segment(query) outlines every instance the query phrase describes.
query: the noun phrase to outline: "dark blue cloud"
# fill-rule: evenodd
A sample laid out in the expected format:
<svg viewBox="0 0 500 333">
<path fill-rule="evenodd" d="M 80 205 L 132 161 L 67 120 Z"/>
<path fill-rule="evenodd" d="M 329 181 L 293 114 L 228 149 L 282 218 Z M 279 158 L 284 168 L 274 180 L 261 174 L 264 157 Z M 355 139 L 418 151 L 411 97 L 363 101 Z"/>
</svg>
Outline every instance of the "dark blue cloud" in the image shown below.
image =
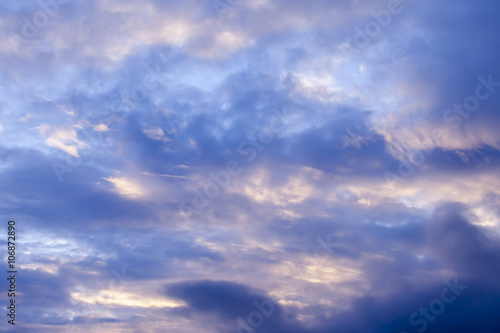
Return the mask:
<svg viewBox="0 0 500 333">
<path fill-rule="evenodd" d="M 187 302 L 190 311 L 206 314 L 215 314 L 226 323 L 224 329 L 233 330 L 239 330 L 243 332 L 249 328 L 257 332 L 278 332 L 286 330 L 288 332 L 303 332 L 299 323 L 292 318 L 286 317 L 281 307 L 268 297 L 250 289 L 246 286 L 224 281 L 196 281 L 167 286 L 167 294 L 180 298 Z M 243 319 L 243 323 L 238 318 Z M 235 326 L 231 329 L 231 325 Z"/>
</svg>

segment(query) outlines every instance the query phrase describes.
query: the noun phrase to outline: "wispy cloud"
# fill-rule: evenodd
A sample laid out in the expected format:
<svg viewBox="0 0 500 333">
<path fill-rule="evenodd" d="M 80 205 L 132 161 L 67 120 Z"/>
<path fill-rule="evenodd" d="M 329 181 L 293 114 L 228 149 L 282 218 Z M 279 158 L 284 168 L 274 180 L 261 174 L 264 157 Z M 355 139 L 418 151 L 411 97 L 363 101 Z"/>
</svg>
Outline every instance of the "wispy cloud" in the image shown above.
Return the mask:
<svg viewBox="0 0 500 333">
<path fill-rule="evenodd" d="M 0 4 L 0 78 L 0 154 L 1 210 L 18 224 L 19 291 L 22 298 L 16 332 L 255 332 L 321 333 L 326 332 L 498 332 L 500 245 L 499 223 L 500 73 L 498 66 L 500 5 L 494 1 L 366 1 L 232 0 L 140 1 L 25 0 Z"/>
</svg>

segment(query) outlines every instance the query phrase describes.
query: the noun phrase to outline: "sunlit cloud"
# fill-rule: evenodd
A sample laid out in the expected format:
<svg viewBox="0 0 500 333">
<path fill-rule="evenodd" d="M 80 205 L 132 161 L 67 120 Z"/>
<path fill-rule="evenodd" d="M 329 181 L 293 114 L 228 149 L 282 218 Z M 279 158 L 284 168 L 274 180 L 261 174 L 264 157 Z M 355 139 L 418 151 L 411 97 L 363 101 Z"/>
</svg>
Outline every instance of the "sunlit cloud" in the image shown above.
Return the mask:
<svg viewBox="0 0 500 333">
<path fill-rule="evenodd" d="M 103 179 L 109 182 L 114 185 L 114 190 L 119 194 L 125 197 L 134 198 L 140 198 L 144 196 L 147 192 L 141 185 L 138 180 L 127 177 L 103 177 Z"/>
<path fill-rule="evenodd" d="M 4 83 L 0 89 L 0 180 L 4 189 L 0 194 L 0 206 L 8 220 L 16 220 L 16 268 L 19 273 L 19 331 L 62 332 L 196 332 L 385 333 L 418 331 L 449 333 L 473 326 L 477 332 L 497 331 L 500 305 L 500 208 L 499 175 L 500 140 L 498 50 L 499 3 L 471 1 L 387 1 L 209 0 L 163 1 L 155 0 L 3 2 L 0 18 L 0 74 Z M 429 320 L 421 312 L 424 305 L 436 320 Z M 459 295 L 452 283 L 468 286 Z"/>
</svg>

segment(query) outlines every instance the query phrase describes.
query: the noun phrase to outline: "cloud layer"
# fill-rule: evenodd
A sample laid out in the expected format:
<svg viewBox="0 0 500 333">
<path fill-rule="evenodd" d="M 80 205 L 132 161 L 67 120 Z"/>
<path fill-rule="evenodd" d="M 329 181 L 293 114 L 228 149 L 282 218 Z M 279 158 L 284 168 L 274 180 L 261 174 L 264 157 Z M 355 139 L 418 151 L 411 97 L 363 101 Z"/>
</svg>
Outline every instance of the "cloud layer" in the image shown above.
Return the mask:
<svg viewBox="0 0 500 333">
<path fill-rule="evenodd" d="M 1 205 L 5 218 L 17 221 L 20 301 L 18 325 L 1 324 L 7 332 L 103 332 L 304 333 L 499 332 L 500 292 L 499 174 L 500 156 L 500 71 L 497 58 L 500 3 L 494 1 L 366 0 L 347 1 L 249 0 L 213 1 L 44 0 L 0 3 L 0 78 L 0 157 Z"/>
</svg>

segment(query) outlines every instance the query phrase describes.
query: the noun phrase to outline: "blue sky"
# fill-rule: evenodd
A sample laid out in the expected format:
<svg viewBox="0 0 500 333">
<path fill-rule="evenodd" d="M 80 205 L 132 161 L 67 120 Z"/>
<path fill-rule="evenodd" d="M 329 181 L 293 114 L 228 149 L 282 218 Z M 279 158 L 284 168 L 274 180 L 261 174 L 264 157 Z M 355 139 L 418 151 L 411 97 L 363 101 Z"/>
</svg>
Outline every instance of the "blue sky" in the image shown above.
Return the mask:
<svg viewBox="0 0 500 333">
<path fill-rule="evenodd" d="M 500 69 L 498 64 L 500 3 L 496 1 L 448 0 L 230 0 L 143 0 L 26 0 L 0 3 L 0 160 L 1 204 L 3 221 L 15 220 L 18 227 L 19 308 L 16 328 L 2 320 L 0 332 L 331 333 L 500 332 L 500 195 L 499 188 L 500 142 Z"/>
</svg>

